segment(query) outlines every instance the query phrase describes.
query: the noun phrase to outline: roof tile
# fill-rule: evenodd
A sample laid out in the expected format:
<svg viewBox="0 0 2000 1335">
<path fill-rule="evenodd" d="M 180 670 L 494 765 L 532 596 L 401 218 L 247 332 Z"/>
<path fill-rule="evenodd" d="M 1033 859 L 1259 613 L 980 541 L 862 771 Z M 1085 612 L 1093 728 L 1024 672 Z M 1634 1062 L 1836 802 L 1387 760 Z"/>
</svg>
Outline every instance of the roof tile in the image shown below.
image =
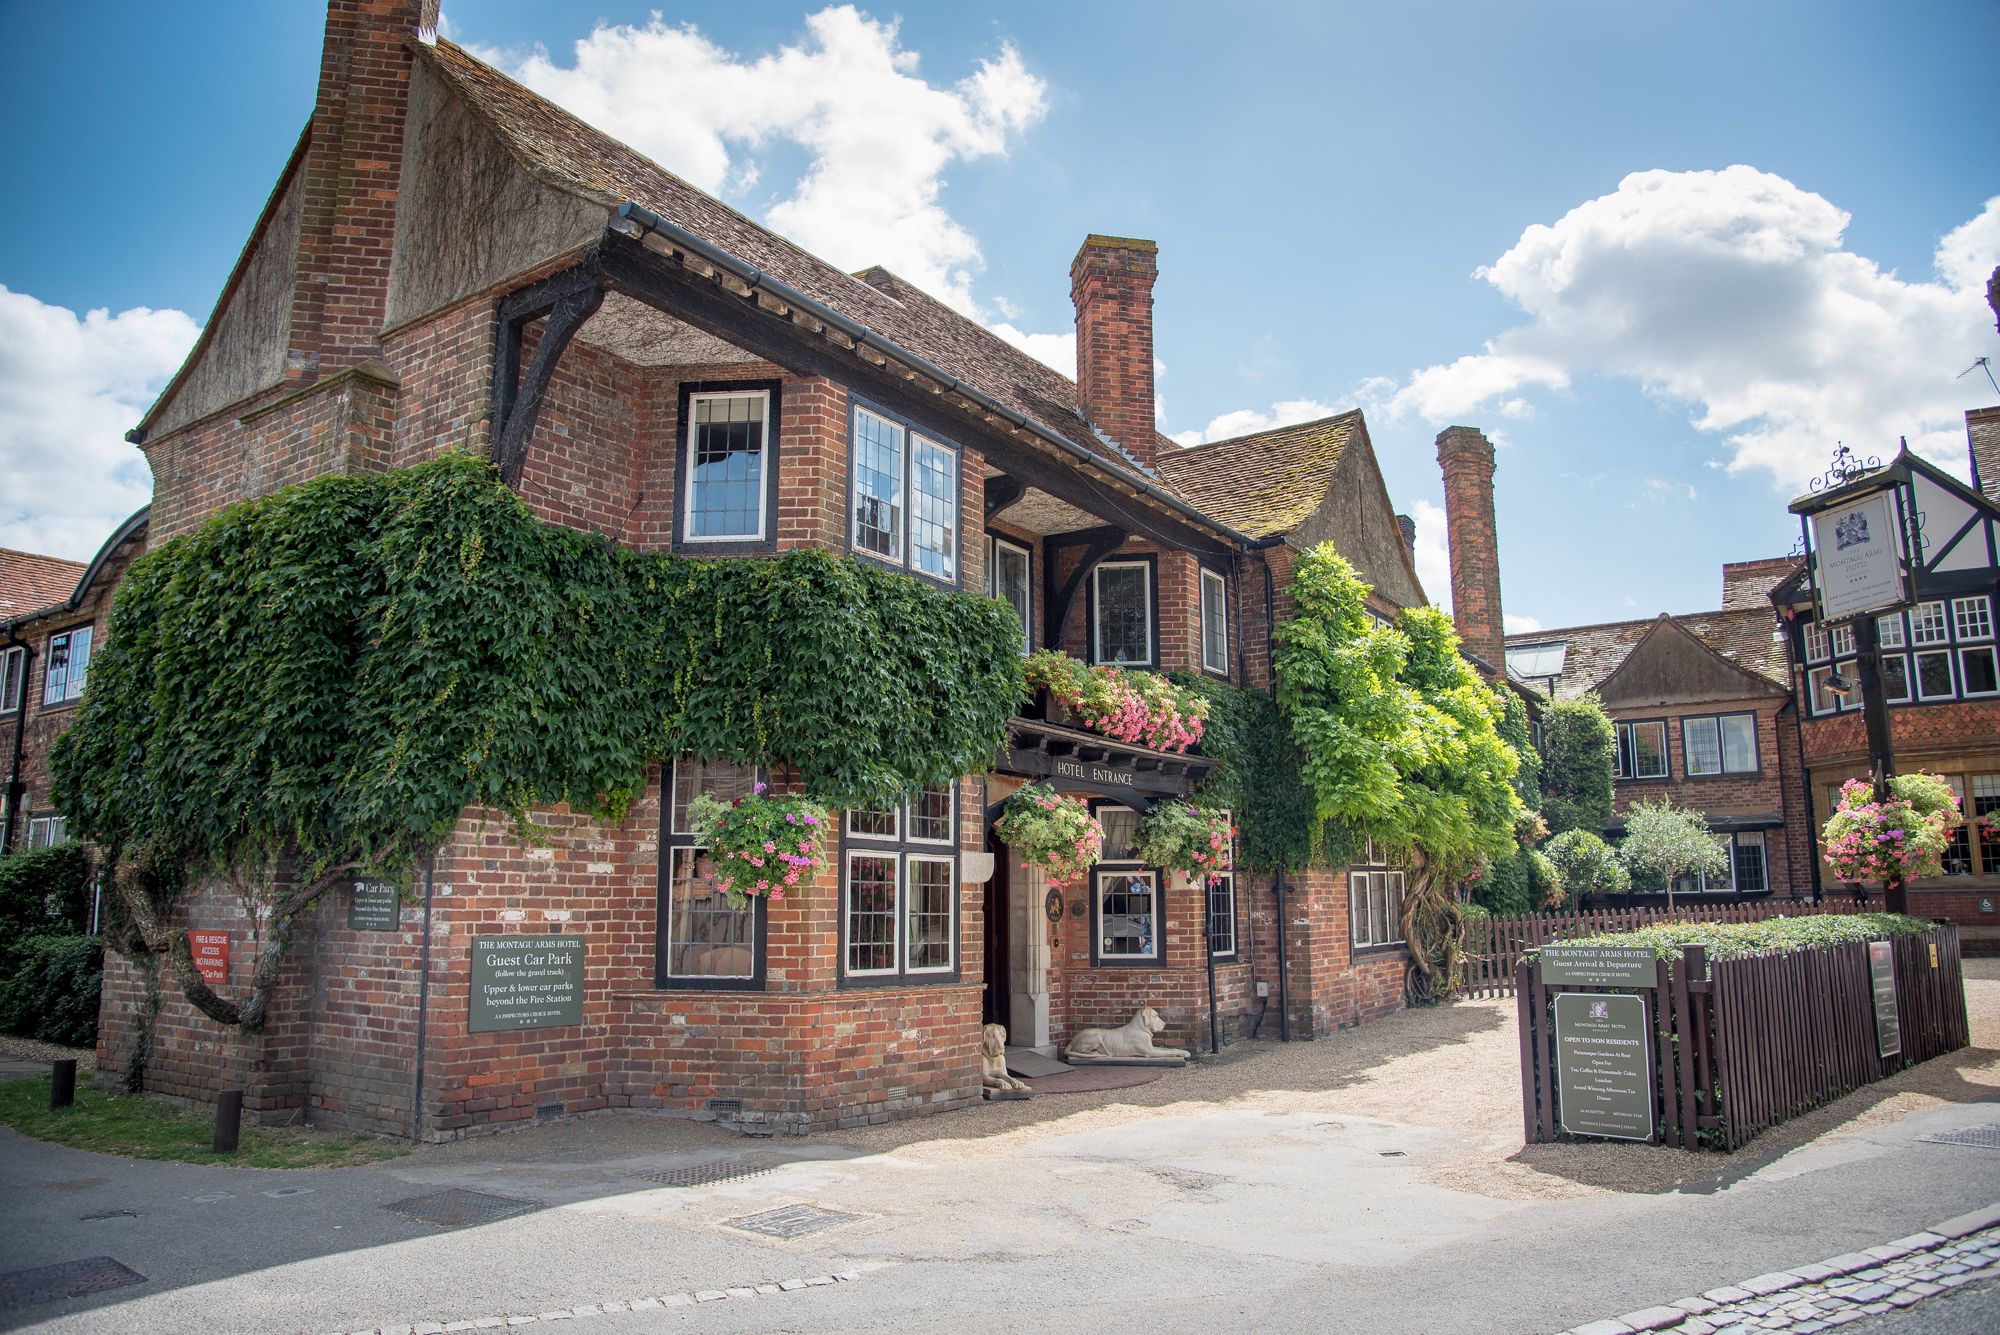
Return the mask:
<svg viewBox="0 0 2000 1335">
<path fill-rule="evenodd" d="M 1293 532 L 1310 517 L 1323 501 L 1361 414 L 1352 410 L 1335 416 L 1190 448 L 1164 447 L 1156 462 L 1162 478 L 1181 496 L 1204 513 L 1255 539 Z"/>
<path fill-rule="evenodd" d="M 9 619 L 65 602 L 74 591 L 86 568 L 86 564 L 52 556 L 0 548 L 0 619 Z"/>
</svg>

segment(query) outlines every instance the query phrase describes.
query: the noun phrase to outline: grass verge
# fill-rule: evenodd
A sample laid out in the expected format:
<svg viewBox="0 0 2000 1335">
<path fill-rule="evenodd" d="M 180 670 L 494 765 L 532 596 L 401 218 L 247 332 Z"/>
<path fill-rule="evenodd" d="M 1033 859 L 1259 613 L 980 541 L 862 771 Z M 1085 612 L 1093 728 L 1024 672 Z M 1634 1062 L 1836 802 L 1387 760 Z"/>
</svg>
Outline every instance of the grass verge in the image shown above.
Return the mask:
<svg viewBox="0 0 2000 1335">
<path fill-rule="evenodd" d="M 213 1117 L 187 1113 L 139 1095 L 114 1094 L 79 1081 L 74 1106 L 59 1110 L 49 1108 L 50 1076 L 0 1081 L 0 1122 L 27 1136 L 52 1143 L 125 1157 L 265 1168 L 307 1168 L 347 1166 L 398 1157 L 408 1151 L 400 1143 L 359 1135 L 337 1135 L 307 1128 L 285 1129 L 243 1126 L 237 1153 L 219 1155 L 212 1150 Z"/>
</svg>

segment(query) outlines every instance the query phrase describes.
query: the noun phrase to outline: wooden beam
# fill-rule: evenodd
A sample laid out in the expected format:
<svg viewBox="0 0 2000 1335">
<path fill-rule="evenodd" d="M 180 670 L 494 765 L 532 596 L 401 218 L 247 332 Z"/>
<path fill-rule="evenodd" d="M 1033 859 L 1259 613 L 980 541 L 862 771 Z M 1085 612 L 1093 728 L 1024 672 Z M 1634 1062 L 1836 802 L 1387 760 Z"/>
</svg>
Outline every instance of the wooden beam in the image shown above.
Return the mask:
<svg viewBox="0 0 2000 1335">
<path fill-rule="evenodd" d="M 580 327 L 599 309 L 606 293 L 602 287 L 593 286 L 560 296 L 550 311 L 534 356 L 521 385 L 518 396 L 509 406 L 504 423 L 496 426 L 494 451 L 504 481 L 511 487 L 518 487 L 525 468 L 530 440 L 545 396 L 561 356 Z M 515 330 L 514 357 L 518 364 L 519 330 Z"/>
<path fill-rule="evenodd" d="M 1044 600 L 1045 623 L 1043 644 L 1050 647 L 1061 647 L 1064 627 L 1076 595 L 1091 570 L 1124 543 L 1129 535 L 1120 528 L 1086 530 L 1080 537 L 1084 550 L 1078 565 L 1058 589 L 1053 576 L 1056 568 L 1055 551 L 1078 543 L 1052 541 L 1044 544 L 1045 595 Z"/>
<path fill-rule="evenodd" d="M 1028 487 L 1017 478 L 1005 474 L 984 480 L 984 514 L 989 521 L 998 513 L 1019 501 L 1025 494 Z"/>
</svg>

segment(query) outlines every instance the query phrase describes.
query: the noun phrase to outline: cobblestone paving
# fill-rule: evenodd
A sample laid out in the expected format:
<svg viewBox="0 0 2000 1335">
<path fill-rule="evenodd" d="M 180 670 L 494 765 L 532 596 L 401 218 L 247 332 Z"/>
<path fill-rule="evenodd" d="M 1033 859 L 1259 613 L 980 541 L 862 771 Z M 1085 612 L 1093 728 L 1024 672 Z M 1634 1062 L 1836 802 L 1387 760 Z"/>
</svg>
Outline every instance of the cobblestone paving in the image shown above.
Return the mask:
<svg viewBox="0 0 2000 1335">
<path fill-rule="evenodd" d="M 1913 1304 L 1976 1281 L 2000 1277 L 2000 1204 L 1886 1244 L 1783 1271 L 1764 1274 L 1678 1301 L 1575 1327 L 1563 1335 L 1634 1335 L 1638 1332 L 1671 1331 L 1678 1335 L 1765 1335 L 1766 1331 L 1802 1335 L 1832 1329 Z"/>
</svg>

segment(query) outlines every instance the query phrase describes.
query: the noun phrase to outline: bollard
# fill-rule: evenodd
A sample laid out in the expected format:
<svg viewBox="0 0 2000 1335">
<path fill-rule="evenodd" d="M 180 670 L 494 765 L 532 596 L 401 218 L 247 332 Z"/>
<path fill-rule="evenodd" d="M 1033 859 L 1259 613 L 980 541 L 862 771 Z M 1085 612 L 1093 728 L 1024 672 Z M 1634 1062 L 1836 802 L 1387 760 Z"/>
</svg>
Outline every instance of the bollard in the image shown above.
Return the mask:
<svg viewBox="0 0 2000 1335">
<path fill-rule="evenodd" d="M 212 1148 L 215 1153 L 234 1153 L 238 1147 L 242 1109 L 243 1090 L 226 1090 L 219 1093 L 216 1104 L 215 1127 Z"/>
<path fill-rule="evenodd" d="M 64 1059 L 53 1062 L 50 1106 L 52 1110 L 71 1106 L 74 1102 L 77 1062 L 73 1059 Z"/>
</svg>

